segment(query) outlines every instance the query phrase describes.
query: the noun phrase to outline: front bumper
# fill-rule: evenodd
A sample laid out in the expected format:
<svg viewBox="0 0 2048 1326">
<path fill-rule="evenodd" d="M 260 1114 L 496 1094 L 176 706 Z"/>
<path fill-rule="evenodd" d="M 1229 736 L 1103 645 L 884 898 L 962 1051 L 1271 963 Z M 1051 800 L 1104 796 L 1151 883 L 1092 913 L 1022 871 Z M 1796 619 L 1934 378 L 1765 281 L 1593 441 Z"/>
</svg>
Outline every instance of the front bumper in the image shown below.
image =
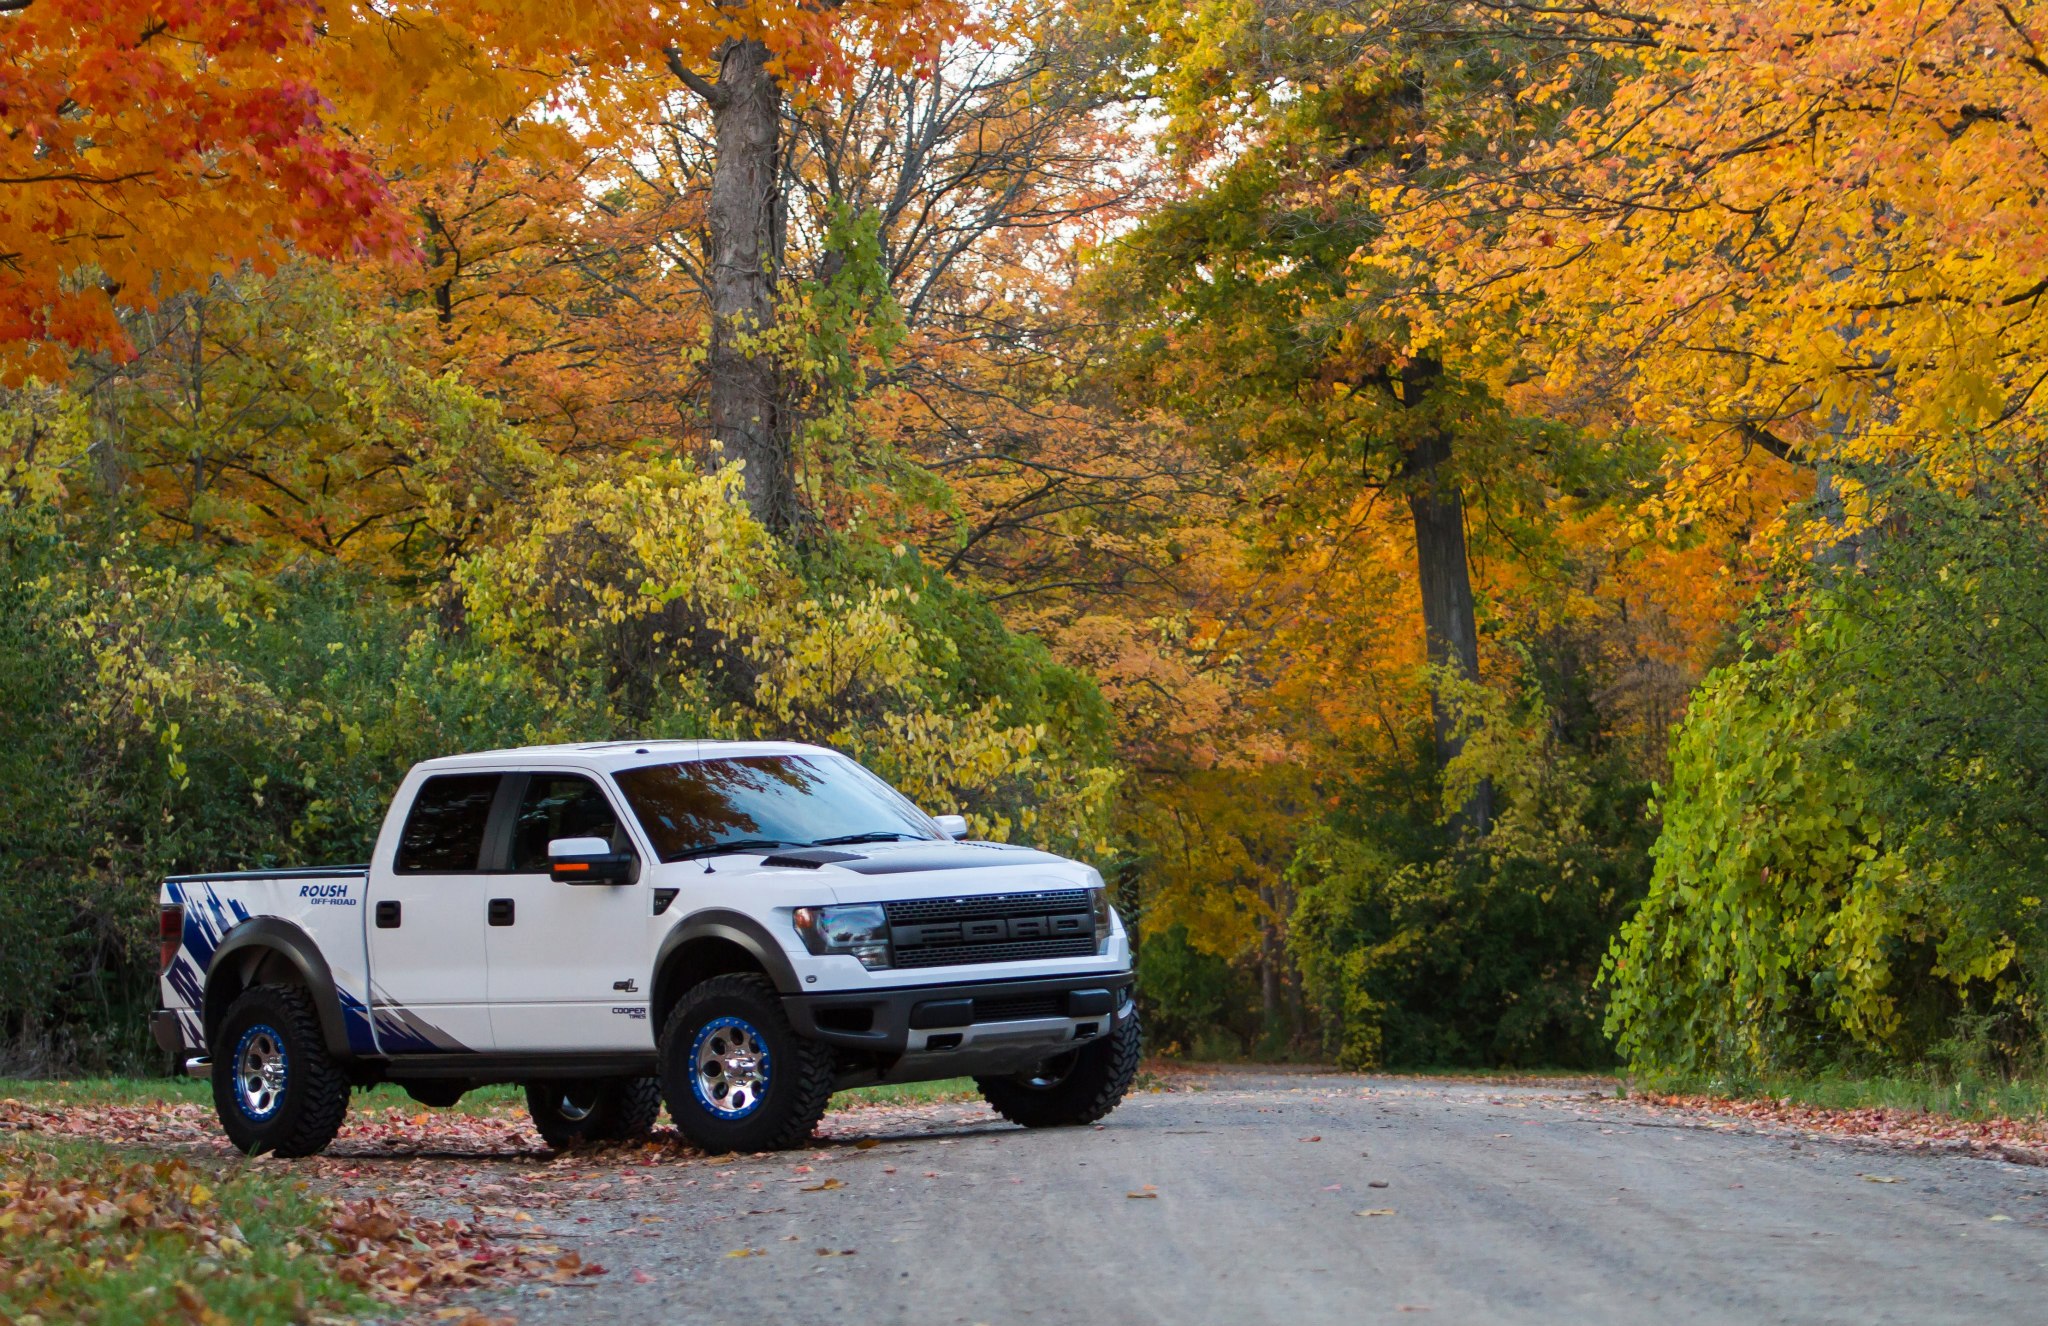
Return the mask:
<svg viewBox="0 0 2048 1326">
<path fill-rule="evenodd" d="M 784 1008 L 798 1034 L 850 1051 L 864 1052 L 882 1066 L 882 1080 L 1007 1071 L 1033 1065 L 1067 1048 L 1098 1039 L 1135 1014 L 1133 975 L 1127 970 L 1058 977 L 784 996 Z"/>
</svg>

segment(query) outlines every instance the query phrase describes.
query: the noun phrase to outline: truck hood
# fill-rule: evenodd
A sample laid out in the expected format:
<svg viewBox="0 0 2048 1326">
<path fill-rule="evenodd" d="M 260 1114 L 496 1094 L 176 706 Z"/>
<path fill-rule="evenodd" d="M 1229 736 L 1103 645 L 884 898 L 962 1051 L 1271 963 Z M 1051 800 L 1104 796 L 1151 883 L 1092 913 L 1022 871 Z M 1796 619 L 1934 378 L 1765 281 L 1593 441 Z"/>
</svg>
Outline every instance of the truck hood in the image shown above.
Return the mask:
<svg viewBox="0 0 2048 1326">
<path fill-rule="evenodd" d="M 825 848 L 787 849 L 761 857 L 758 862 L 721 864 L 718 872 L 743 871 L 761 887 L 764 902 L 855 903 L 1053 888 L 1091 887 L 1102 883 L 1097 871 L 1080 862 L 1020 845 L 972 841 L 908 841 Z"/>
</svg>

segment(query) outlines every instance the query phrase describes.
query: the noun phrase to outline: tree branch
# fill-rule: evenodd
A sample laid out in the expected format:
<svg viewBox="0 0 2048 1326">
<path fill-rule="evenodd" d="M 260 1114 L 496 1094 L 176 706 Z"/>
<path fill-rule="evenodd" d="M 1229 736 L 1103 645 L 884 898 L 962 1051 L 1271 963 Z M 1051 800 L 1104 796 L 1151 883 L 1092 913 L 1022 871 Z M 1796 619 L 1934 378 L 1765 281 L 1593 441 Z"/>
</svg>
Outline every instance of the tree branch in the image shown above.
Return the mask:
<svg viewBox="0 0 2048 1326">
<path fill-rule="evenodd" d="M 677 79 L 715 111 L 723 108 L 728 98 L 725 90 L 690 69 L 676 46 L 671 45 L 663 47 L 663 55 L 667 66 Z"/>
</svg>

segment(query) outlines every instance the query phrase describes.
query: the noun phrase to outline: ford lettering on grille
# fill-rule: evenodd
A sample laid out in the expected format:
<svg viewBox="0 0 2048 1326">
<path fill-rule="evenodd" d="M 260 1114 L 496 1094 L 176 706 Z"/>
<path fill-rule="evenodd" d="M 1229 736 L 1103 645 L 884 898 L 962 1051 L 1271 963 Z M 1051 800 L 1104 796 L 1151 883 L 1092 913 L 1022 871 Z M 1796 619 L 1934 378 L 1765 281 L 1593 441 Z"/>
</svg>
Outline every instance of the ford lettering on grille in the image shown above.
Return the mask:
<svg viewBox="0 0 2048 1326">
<path fill-rule="evenodd" d="M 1093 917 L 1087 913 L 1069 913 L 1055 915 L 985 918 L 963 921 L 892 926 L 891 940 L 899 948 L 1079 937 L 1093 934 Z"/>
<path fill-rule="evenodd" d="M 898 967 L 914 968 L 1092 955 L 1098 950 L 1089 895 L 1079 888 L 991 895 L 898 901 L 885 904 Z"/>
</svg>

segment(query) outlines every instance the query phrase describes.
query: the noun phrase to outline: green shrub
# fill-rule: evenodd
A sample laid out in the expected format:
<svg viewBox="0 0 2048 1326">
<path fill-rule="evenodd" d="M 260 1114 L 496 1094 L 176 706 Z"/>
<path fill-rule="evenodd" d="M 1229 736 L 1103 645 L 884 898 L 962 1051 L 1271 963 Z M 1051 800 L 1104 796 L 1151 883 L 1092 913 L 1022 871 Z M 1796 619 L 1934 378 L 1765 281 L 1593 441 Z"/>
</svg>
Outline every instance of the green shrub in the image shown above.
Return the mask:
<svg viewBox="0 0 2048 1326">
<path fill-rule="evenodd" d="M 1650 896 L 1609 955 L 1610 1027 L 1628 1061 L 1641 1068 L 1695 1074 L 1794 1071 L 1838 1066 L 1864 1072 L 1930 1062 L 2011 1062 L 2038 1054 L 2048 846 L 2041 796 L 2048 783 L 2048 529 L 2031 501 L 2008 491 L 1956 498 L 1905 482 L 1884 497 L 1880 521 L 1862 540 L 1862 558 L 1806 575 L 1784 595 L 1781 619 L 1790 623 L 1780 651 L 1717 671 L 1703 687 L 1678 738 Z"/>
</svg>

